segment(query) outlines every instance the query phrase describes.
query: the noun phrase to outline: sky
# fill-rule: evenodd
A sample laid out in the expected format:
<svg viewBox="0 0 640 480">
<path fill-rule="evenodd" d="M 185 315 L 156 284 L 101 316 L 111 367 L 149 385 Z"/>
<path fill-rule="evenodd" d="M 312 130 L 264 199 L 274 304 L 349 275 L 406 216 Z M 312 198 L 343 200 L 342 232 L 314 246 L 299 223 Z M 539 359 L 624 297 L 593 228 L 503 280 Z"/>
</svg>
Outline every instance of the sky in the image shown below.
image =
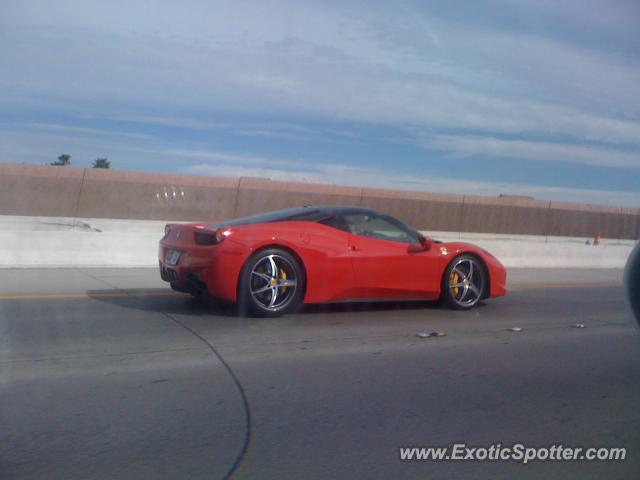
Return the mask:
<svg viewBox="0 0 640 480">
<path fill-rule="evenodd" d="M 640 2 L 636 1 L 479 0 L 465 2 L 299 1 L 71 1 L 1 0 L 0 5 L 0 162 L 44 164 L 70 153 L 72 166 L 89 167 L 94 159 L 107 156 L 113 169 L 231 177 L 248 176 L 336 184 L 476 195 L 519 194 L 541 199 L 640 207 Z"/>
</svg>

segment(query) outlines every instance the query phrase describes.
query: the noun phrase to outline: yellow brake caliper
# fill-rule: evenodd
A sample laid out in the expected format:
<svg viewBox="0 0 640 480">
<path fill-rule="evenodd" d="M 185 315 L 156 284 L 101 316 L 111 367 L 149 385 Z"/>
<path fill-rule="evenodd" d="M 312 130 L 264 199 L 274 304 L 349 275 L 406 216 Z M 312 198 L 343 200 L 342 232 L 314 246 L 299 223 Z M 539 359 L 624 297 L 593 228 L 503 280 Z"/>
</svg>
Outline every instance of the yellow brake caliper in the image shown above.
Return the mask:
<svg viewBox="0 0 640 480">
<path fill-rule="evenodd" d="M 459 284 L 458 283 L 458 281 L 459 277 L 457 272 L 453 271 L 451 274 L 450 280 L 450 284 L 453 285 Z M 459 291 L 459 287 L 454 287 L 453 290 L 455 295 L 457 296 Z"/>
<path fill-rule="evenodd" d="M 287 279 L 287 276 L 285 271 L 283 270 L 285 269 L 281 269 L 280 272 L 280 276 L 283 281 Z M 288 287 L 284 286 L 286 287 L 282 287 L 282 293 L 285 293 Z"/>
</svg>

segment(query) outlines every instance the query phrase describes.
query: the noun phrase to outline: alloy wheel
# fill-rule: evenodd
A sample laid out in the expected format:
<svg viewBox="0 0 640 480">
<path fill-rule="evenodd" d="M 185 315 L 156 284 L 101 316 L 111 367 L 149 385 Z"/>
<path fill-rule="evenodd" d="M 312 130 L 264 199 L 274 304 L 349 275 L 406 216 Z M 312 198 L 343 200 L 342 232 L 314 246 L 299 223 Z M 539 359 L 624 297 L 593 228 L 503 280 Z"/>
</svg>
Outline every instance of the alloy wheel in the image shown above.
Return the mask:
<svg viewBox="0 0 640 480">
<path fill-rule="evenodd" d="M 449 281 L 449 288 L 452 300 L 461 307 L 470 307 L 476 304 L 482 297 L 484 289 L 484 276 L 482 268 L 475 259 L 468 257 L 463 257 L 454 263 L 450 270 Z"/>
<path fill-rule="evenodd" d="M 260 258 L 255 262 L 251 270 L 249 285 L 251 295 L 256 303 L 266 310 L 275 311 L 283 309 L 294 299 L 298 285 L 298 280 L 296 276 L 296 270 L 291 262 L 283 256 L 275 254 L 271 254 Z"/>
</svg>

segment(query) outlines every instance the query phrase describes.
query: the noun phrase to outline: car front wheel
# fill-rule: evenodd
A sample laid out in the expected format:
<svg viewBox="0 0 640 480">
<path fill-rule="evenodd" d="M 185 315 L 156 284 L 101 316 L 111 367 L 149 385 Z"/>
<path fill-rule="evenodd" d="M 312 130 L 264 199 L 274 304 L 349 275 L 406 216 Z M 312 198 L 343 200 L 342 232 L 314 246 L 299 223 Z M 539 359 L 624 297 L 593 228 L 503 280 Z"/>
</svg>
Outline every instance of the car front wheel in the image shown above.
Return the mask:
<svg viewBox="0 0 640 480">
<path fill-rule="evenodd" d="M 457 309 L 469 309 L 475 306 L 484 296 L 486 289 L 487 277 L 484 266 L 477 258 L 471 255 L 460 255 L 451 262 L 445 271 L 442 281 L 442 298 L 450 308 Z"/>
</svg>

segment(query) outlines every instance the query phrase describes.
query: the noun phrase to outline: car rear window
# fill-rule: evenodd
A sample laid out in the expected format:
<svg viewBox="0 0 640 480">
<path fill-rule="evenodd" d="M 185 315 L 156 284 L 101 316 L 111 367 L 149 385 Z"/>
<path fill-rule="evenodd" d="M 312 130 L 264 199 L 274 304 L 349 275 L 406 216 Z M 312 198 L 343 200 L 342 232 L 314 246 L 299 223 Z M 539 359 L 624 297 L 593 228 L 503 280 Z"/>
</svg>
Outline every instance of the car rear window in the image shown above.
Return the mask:
<svg viewBox="0 0 640 480">
<path fill-rule="evenodd" d="M 208 229 L 214 229 L 222 227 L 244 225 L 249 224 L 268 223 L 286 221 L 311 221 L 316 222 L 325 218 L 327 215 L 317 208 L 304 207 L 300 208 L 287 209 L 249 216 L 248 216 L 204 227 Z"/>
</svg>

